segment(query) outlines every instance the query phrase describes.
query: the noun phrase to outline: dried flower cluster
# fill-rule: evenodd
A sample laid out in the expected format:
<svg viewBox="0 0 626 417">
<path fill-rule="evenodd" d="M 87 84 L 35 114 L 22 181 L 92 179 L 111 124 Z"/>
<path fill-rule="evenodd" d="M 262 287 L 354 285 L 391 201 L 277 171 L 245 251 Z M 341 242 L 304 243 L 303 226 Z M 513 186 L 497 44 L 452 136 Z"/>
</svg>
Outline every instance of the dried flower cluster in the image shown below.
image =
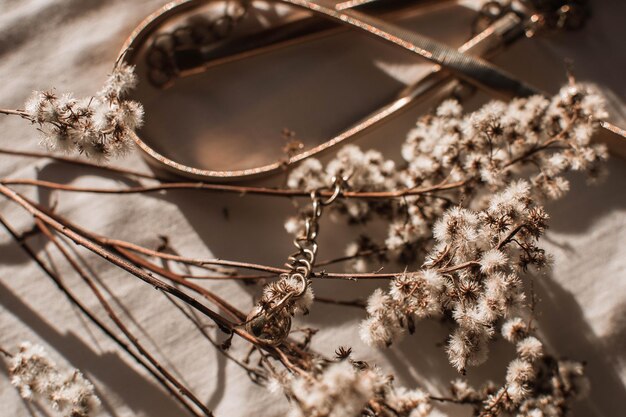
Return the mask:
<svg viewBox="0 0 626 417">
<path fill-rule="evenodd" d="M 506 321 L 502 327 L 502 334 L 505 339 L 516 345 L 517 357 L 510 362 L 507 369 L 504 387 L 498 388 L 491 382 L 486 383 L 479 391 L 472 387 L 465 380 L 459 379 L 451 382 L 451 393 L 457 401 L 476 404 L 476 414 L 485 417 L 497 416 L 504 412 L 521 417 L 561 417 L 566 415 L 569 408 L 568 400 L 586 396 L 590 385 L 584 374 L 584 368 L 581 363 L 567 360 L 559 360 L 544 354 L 542 343 L 535 337 L 528 334 L 528 326 L 521 318 L 516 317 Z"/>
<path fill-rule="evenodd" d="M 500 389 L 492 382 L 488 382 L 478 391 L 461 379 L 453 382 L 450 392 L 456 401 L 472 405 L 481 417 L 491 417 L 506 412 L 522 417 L 563 416 L 568 408 L 567 400 L 584 394 L 587 383 L 580 363 L 568 361 L 558 361 L 544 354 L 543 342 L 529 334 L 532 327 L 516 314 L 524 314 L 526 307 L 521 275 L 530 268 L 540 269 L 549 264 L 545 252 L 535 244 L 545 230 L 548 216 L 531 196 L 531 185 L 526 181 L 518 179 L 501 192 L 483 200 L 484 209 L 477 211 L 457 206 L 446 211 L 433 227 L 434 246 L 420 271 L 400 275 L 391 282 L 388 291 L 378 289 L 369 297 L 366 309 L 369 317 L 361 324 L 360 335 L 366 343 L 377 346 L 388 346 L 408 331 L 413 332 L 416 320 L 426 317 L 449 315 L 458 325 L 451 335 L 447 349 L 451 364 L 463 374 L 468 366 L 476 366 L 487 360 L 489 344 L 500 322 L 502 337 L 516 345 L 517 357 L 509 363 L 504 384 Z M 299 378 L 280 376 L 282 391 L 295 403 L 294 416 L 360 416 L 373 415 L 428 416 L 432 409 L 429 396 L 420 390 L 410 391 L 393 388 L 388 378 L 360 363 L 355 367 L 345 360 L 328 368 L 323 372 L 316 371 Z"/>
<path fill-rule="evenodd" d="M 494 333 L 497 320 L 523 309 L 525 300 L 520 273 L 531 265 L 541 269 L 547 262 L 544 251 L 536 246 L 536 241 L 545 230 L 547 214 L 529 198 L 530 187 L 527 182 L 520 180 L 489 200 L 487 208 L 478 212 L 458 207 L 447 210 L 434 227 L 435 244 L 421 271 L 402 275 L 393 280 L 387 293 L 377 290 L 368 301 L 368 319 L 362 324 L 361 335 L 371 345 L 389 345 L 401 335 L 404 327 L 412 328 L 414 320 L 429 316 L 449 313 L 459 325 L 451 337 L 448 347 L 450 363 L 463 373 L 467 366 L 479 365 L 487 359 L 488 341 Z"/>
<path fill-rule="evenodd" d="M 429 395 L 420 389 L 411 390 L 393 387 L 391 376 L 385 376 L 377 369 L 369 367 L 366 363 L 353 361 L 343 356 L 340 361 L 334 363 L 313 373 L 295 377 L 284 374 L 274 380 L 276 390 L 286 395 L 292 401 L 291 417 L 354 417 L 366 415 L 405 417 L 428 417 L 433 409 Z"/>
<path fill-rule="evenodd" d="M 25 115 L 34 123 L 38 124 L 43 135 L 42 141 L 48 148 L 65 153 L 73 153 L 78 152 L 100 162 L 127 154 L 134 144 L 132 134 L 143 122 L 143 107 L 137 102 L 123 99 L 123 94 L 134 87 L 137 82 L 133 67 L 120 62 L 106 81 L 103 87 L 95 96 L 77 99 L 71 94 L 58 95 L 52 91 L 35 91 L 25 104 Z"/>
<path fill-rule="evenodd" d="M 505 339 L 516 344 L 517 356 L 509 365 L 504 384 L 500 388 L 490 381 L 478 391 L 461 379 L 452 384 L 452 395 L 457 401 L 474 405 L 477 415 L 488 417 L 507 412 L 521 417 L 562 416 L 567 409 L 567 400 L 585 392 L 582 366 L 575 362 L 559 361 L 544 355 L 543 342 L 530 334 L 533 326 L 519 317 L 530 315 L 523 279 L 533 270 L 542 270 L 551 260 L 537 244 L 547 227 L 548 215 L 540 205 L 541 200 L 561 198 L 570 187 L 563 174 L 568 171 L 586 171 L 593 179 L 598 175 L 601 161 L 607 158 L 606 147 L 591 143 L 591 136 L 606 115 L 603 100 L 590 86 L 572 84 L 564 87 L 552 100 L 539 96 L 513 100 L 509 104 L 494 100 L 475 112 L 464 115 L 458 102 L 448 99 L 438 107 L 435 114 L 421 118 L 408 136 L 402 150 L 403 165 L 399 166 L 376 151 L 362 151 L 354 145 L 345 146 L 325 167 L 317 160 L 309 159 L 291 172 L 287 186 L 297 189 L 313 190 L 328 186 L 332 177 L 340 176 L 346 179 L 345 190 L 361 192 L 405 191 L 403 199 L 343 199 L 332 208 L 346 216 L 349 222 L 364 223 L 379 215 L 390 224 L 385 244 L 377 245 L 367 235 L 349 245 L 346 255 L 354 258 L 349 266 L 360 273 L 372 267 L 365 259 L 394 260 L 407 265 L 420 261 L 422 268 L 401 274 L 391 281 L 387 290 L 377 289 L 367 300 L 367 317 L 360 325 L 360 336 L 368 345 L 384 347 L 415 331 L 415 321 L 429 317 L 447 317 L 455 322 L 446 349 L 451 365 L 461 373 L 488 360 L 489 343 L 500 328 Z M 345 364 L 332 366 L 324 373 L 308 378 L 297 379 L 287 393 L 298 405 L 303 415 L 386 415 L 384 410 L 354 412 L 368 399 L 367 405 L 384 404 L 392 395 L 380 397 L 385 382 L 376 383 L 369 369 L 357 379 Z M 287 220 L 286 229 L 295 234 L 302 233 L 302 216 Z M 354 394 L 351 404 L 334 409 L 337 397 L 349 398 L 345 392 Z"/>
<path fill-rule="evenodd" d="M 508 103 L 493 100 L 477 111 L 463 115 L 461 105 L 455 100 L 446 100 L 437 109 L 435 114 L 422 117 L 408 135 L 402 149 L 403 165 L 398 167 L 379 152 L 371 150 L 364 152 L 354 145 L 345 146 L 325 167 L 317 160 L 310 158 L 290 173 L 288 187 L 310 190 L 329 185 L 332 176 L 339 175 L 347 179 L 346 188 L 351 191 L 425 190 L 417 195 L 408 195 L 400 201 L 368 201 L 345 199 L 335 209 L 347 215 L 350 222 L 367 222 L 375 213 L 389 221 L 388 235 L 383 245 L 390 257 L 406 262 L 419 259 L 429 250 L 432 227 L 454 200 L 479 204 L 474 200 L 487 190 L 492 191 L 527 173 L 526 166 L 537 169 L 528 176 L 533 198 L 559 198 L 569 189 L 569 183 L 561 174 L 569 170 L 586 171 L 592 176 L 597 176 L 608 151 L 604 145 L 590 143 L 591 136 L 607 115 L 603 99 L 590 85 L 573 84 L 565 87 L 550 101 L 542 96 L 515 99 Z M 366 250 L 360 241 L 349 247 L 347 254 Z M 295 233 L 298 229 L 296 221 L 289 219 L 286 228 Z M 351 265 L 363 270 L 369 266 L 361 261 Z"/>
<path fill-rule="evenodd" d="M 10 358 L 9 371 L 12 383 L 19 391 L 22 397 L 29 400 L 41 398 L 47 400 L 53 408 L 67 417 L 87 417 L 99 406 L 99 401 L 95 394 L 93 385 L 77 370 L 61 370 L 49 357 L 42 346 L 25 342 L 20 345 L 18 353 Z"/>
</svg>

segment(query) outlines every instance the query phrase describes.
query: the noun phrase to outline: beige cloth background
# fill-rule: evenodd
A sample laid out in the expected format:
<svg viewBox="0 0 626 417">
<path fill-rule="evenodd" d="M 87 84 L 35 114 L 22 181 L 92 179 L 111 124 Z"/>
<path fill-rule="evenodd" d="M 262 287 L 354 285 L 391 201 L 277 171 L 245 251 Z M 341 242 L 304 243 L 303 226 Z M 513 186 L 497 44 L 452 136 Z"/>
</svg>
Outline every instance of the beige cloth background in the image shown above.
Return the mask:
<svg viewBox="0 0 626 417">
<path fill-rule="evenodd" d="M 621 416 L 626 408 L 626 318 L 626 197 L 624 193 L 625 160 L 612 159 L 609 178 L 600 186 L 588 187 L 582 178 L 572 177 L 572 191 L 562 200 L 549 206 L 552 224 L 544 244 L 555 257 L 554 272 L 537 278 L 541 328 L 551 349 L 567 357 L 586 360 L 593 388 L 590 398 L 575 407 L 576 416 Z M 187 255 L 254 261 L 279 265 L 291 250 L 288 236 L 282 229 L 282 221 L 295 210 L 288 201 L 188 192 L 140 196 L 35 193 L 31 188 L 26 193 L 48 204 L 57 202 L 59 212 L 94 231 L 154 247 L 159 243 L 158 235 L 168 235 L 174 248 Z M 67 0 L 0 0 L 0 107 L 19 108 L 31 90 L 52 87 L 82 95 L 92 94 L 101 84 L 128 32 L 149 13 L 164 2 L 160 0 L 129 1 Z M 45 344 L 60 363 L 67 363 L 84 371 L 96 386 L 103 403 L 99 416 L 176 416 L 184 413 L 149 377 L 75 310 L 35 266 L 4 233 L 0 234 L 0 345 L 8 349 L 25 339 Z M 138 336 L 184 380 L 220 416 L 282 416 L 287 404 L 250 383 L 246 375 L 200 339 L 194 329 L 157 292 L 85 252 L 77 250 L 110 288 L 111 296 L 127 305 L 132 318 L 123 313 Z M 594 81 L 610 92 L 617 118 L 625 111 L 619 100 L 624 97 L 623 19 L 626 7 L 621 1 L 594 1 L 595 18 L 583 32 L 556 35 L 519 44 L 496 61 L 536 84 L 554 90 L 563 81 L 562 58 L 574 58 L 579 78 Z M 376 352 L 361 344 L 355 330 L 361 314 L 341 307 L 317 305 L 304 323 L 325 329 L 314 338 L 314 348 L 329 356 L 338 345 L 353 345 L 357 357 L 377 363 L 398 375 L 400 383 L 410 387 L 421 385 L 442 392 L 454 374 L 438 344 L 444 340 L 447 331 L 435 322 L 420 323 L 416 334 L 388 351 Z M 123 185 L 123 181 L 94 170 L 79 170 L 46 161 L 0 156 L 0 176 L 29 177 L 90 185 Z M 36 131 L 17 117 L 0 117 L 0 147 L 36 150 Z M 397 144 L 418 114 L 411 114 L 358 142 L 364 147 L 384 148 L 391 157 L 399 153 Z M 38 407 L 25 404 L 10 385 L 4 368 L 0 368 L 0 416 L 52 415 Z M 373 55 L 366 70 L 400 84 L 411 81 L 421 66 Z M 503 366 L 512 355 L 510 346 L 495 344 L 490 362 L 469 373 L 470 380 L 503 379 Z M 376 283 L 320 282 L 315 287 L 317 294 L 346 299 L 368 295 Z M 323 222 L 321 236 L 322 258 L 327 258 L 360 231 Z M 225 281 L 207 285 L 245 311 L 259 289 Z M 2 199 L 0 210 L 19 230 L 27 230 L 33 221 L 13 204 Z M 66 276 L 91 307 L 98 305 L 72 274 Z M 134 167 L 145 165 L 137 153 L 120 163 Z M 468 415 L 460 408 L 446 408 L 450 415 Z M 319 113 L 318 126 L 325 120 Z M 243 344 L 235 341 L 234 350 Z"/>
</svg>

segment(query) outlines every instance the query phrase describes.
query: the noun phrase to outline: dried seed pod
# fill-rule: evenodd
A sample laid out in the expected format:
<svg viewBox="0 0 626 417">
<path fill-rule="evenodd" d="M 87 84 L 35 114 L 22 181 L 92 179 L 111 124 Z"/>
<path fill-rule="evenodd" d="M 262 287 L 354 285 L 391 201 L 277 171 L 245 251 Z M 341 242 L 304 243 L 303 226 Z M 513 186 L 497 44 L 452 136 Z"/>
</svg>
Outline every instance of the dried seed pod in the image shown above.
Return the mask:
<svg viewBox="0 0 626 417">
<path fill-rule="evenodd" d="M 274 346 L 278 345 L 288 337 L 291 327 L 291 316 L 283 310 L 275 311 L 268 310 L 261 306 L 256 306 L 249 314 L 246 321 L 246 330 L 262 342 Z"/>
</svg>

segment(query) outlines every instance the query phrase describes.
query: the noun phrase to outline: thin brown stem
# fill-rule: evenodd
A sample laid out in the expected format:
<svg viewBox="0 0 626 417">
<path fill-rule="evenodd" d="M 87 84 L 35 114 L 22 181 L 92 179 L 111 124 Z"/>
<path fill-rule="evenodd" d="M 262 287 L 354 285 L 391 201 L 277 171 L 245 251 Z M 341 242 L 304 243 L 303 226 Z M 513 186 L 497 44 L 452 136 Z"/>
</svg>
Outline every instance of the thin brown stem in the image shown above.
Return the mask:
<svg viewBox="0 0 626 417">
<path fill-rule="evenodd" d="M 169 270 L 160 267 L 134 254 L 129 251 L 116 246 L 113 247 L 117 250 L 116 251 L 135 264 L 143 267 L 168 279 L 196 292 L 222 309 L 233 319 L 242 322 L 246 319 L 246 315 L 227 302 L 210 291 L 194 283 L 189 282 L 179 275 Z"/>
<path fill-rule="evenodd" d="M 0 108 L 0 114 L 9 115 L 17 115 L 28 119 L 32 118 L 28 115 L 30 114 L 22 110 L 16 109 L 17 110 L 9 109 L 4 109 Z"/>
<path fill-rule="evenodd" d="M 363 309 L 366 307 L 366 302 L 362 300 L 339 300 L 328 298 L 316 296 L 314 301 L 329 304 L 339 305 L 353 307 Z"/>
<path fill-rule="evenodd" d="M 12 354 L 8 351 L 1 347 L 0 348 L 0 353 L 2 354 L 8 358 L 13 358 L 13 354 Z"/>
<path fill-rule="evenodd" d="M 506 168 L 524 160 L 537 153 L 547 149 L 552 145 L 561 141 L 562 141 L 569 132 L 569 129 L 565 129 L 557 134 L 557 135 L 549 139 L 545 142 L 540 145 L 536 146 L 528 151 L 517 157 L 511 160 L 503 166 Z M 568 122 L 571 127 L 575 122 L 577 118 L 574 118 Z"/>
<path fill-rule="evenodd" d="M 490 405 L 485 407 L 485 409 L 477 416 L 480 417 L 493 417 L 493 415 L 492 411 L 495 407 L 496 410 L 500 405 L 500 403 L 503 399 L 506 394 L 508 397 L 507 390 L 507 385 L 505 384 L 502 388 L 500 393 L 494 402 Z"/>
<path fill-rule="evenodd" d="M 429 399 L 434 400 L 432 401 L 444 402 L 460 404 L 474 404 L 482 402 L 479 400 L 463 400 L 447 397 L 437 396 L 433 395 L 429 395 Z"/>
<path fill-rule="evenodd" d="M 217 259 L 207 259 L 191 258 L 162 252 L 150 249 L 128 242 L 116 239 L 102 238 L 101 242 L 106 245 L 129 249 L 135 252 L 150 256 L 194 266 L 201 267 L 207 265 L 218 265 L 267 272 L 275 275 L 290 272 L 285 268 L 281 268 L 258 264 L 236 261 Z M 324 271 L 313 272 L 312 278 L 341 279 L 347 280 L 370 279 L 385 279 L 397 276 L 400 273 L 328 273 Z"/>
<path fill-rule="evenodd" d="M 124 188 L 109 188 L 74 186 L 47 181 L 31 179 L 16 179 L 4 178 L 0 182 L 5 185 L 21 185 L 34 186 L 68 192 L 77 192 L 103 194 L 131 194 L 178 190 L 200 190 L 229 193 L 286 197 L 310 197 L 310 192 L 303 190 L 297 190 L 261 187 L 239 186 L 197 182 L 172 182 L 149 186 L 140 186 Z M 461 187 L 467 183 L 463 181 L 451 183 L 444 182 L 437 185 L 421 188 L 406 189 L 394 191 L 360 192 L 348 191 L 342 192 L 338 198 L 353 198 L 373 200 L 382 199 L 393 199 L 453 189 Z M 330 197 L 333 192 L 324 190 L 318 193 L 323 197 Z"/>
<path fill-rule="evenodd" d="M 481 264 L 477 261 L 467 261 L 467 262 L 449 267 L 442 268 L 438 270 L 438 272 L 444 274 L 475 266 L 479 266 Z"/>
<path fill-rule="evenodd" d="M 384 253 L 389 250 L 385 247 L 380 248 L 372 249 L 360 251 L 353 255 L 348 255 L 344 256 L 316 262 L 317 267 L 325 266 L 363 257 L 368 257 Z"/>
<path fill-rule="evenodd" d="M 312 278 L 327 279 L 338 279 L 351 281 L 355 281 L 367 279 L 390 279 L 394 278 L 403 274 L 405 272 L 380 273 L 382 272 L 364 273 L 330 273 L 323 271 L 317 271 L 312 273 Z"/>
<path fill-rule="evenodd" d="M 276 274 L 268 274 L 248 275 L 238 274 L 228 275 L 230 274 L 222 275 L 204 275 L 184 274 L 179 275 L 185 279 L 196 280 L 240 280 L 247 281 L 245 280 L 255 281 L 263 279 L 268 279 L 276 277 Z"/>
<path fill-rule="evenodd" d="M 132 243 L 116 239 L 102 238 L 102 243 L 112 247 L 128 249 L 141 254 L 184 264 L 200 267 L 207 265 L 216 265 L 233 267 L 237 268 L 255 270 L 277 274 L 288 272 L 288 270 L 283 268 L 278 268 L 257 264 L 242 262 L 217 259 L 203 259 L 186 257 L 149 249 Z"/>
<path fill-rule="evenodd" d="M 511 242 L 516 235 L 524 228 L 528 226 L 527 225 L 523 223 L 517 226 L 513 229 L 511 231 L 503 240 L 501 240 L 497 247 L 498 250 L 502 249 L 504 246 Z"/>
<path fill-rule="evenodd" d="M 41 152 L 12 150 L 0 148 L 0 154 L 28 157 L 33 158 L 46 158 L 60 162 L 73 165 L 97 169 L 140 178 L 163 181 L 167 181 L 166 179 L 153 175 L 124 168 L 98 164 L 90 161 L 73 158 Z"/>
</svg>

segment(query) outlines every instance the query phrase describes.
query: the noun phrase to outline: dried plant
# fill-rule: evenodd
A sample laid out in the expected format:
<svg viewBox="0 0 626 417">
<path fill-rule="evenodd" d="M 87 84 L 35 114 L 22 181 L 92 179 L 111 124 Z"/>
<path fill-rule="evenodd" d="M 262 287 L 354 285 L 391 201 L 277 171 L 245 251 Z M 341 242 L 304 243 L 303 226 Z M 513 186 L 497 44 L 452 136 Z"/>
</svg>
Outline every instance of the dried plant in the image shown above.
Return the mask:
<svg viewBox="0 0 626 417">
<path fill-rule="evenodd" d="M 432 414 L 437 402 L 464 404 L 477 416 L 517 415 L 521 417 L 564 416 L 571 400 L 585 394 L 587 386 L 582 363 L 560 359 L 557 352 L 549 352 L 540 339 L 534 315 L 534 298 L 525 284 L 535 271 L 549 268 L 550 258 L 538 244 L 550 221 L 541 205 L 544 200 L 558 198 L 568 191 L 566 171 L 585 171 L 596 179 L 608 151 L 590 140 L 605 114 L 602 98 L 590 86 L 570 83 L 551 99 L 538 96 L 504 102 L 494 101 L 467 115 L 455 100 L 444 100 L 433 113 L 420 119 L 402 146 L 402 163 L 396 163 L 374 150 L 363 151 L 352 145 L 344 147 L 326 165 L 310 157 L 290 172 L 286 189 L 170 181 L 124 168 L 102 167 L 93 162 L 33 152 L 1 151 L 5 154 L 53 158 L 64 163 L 95 167 L 145 182 L 138 186 L 122 188 L 81 187 L 25 178 L 0 180 L 0 194 L 25 209 L 34 219 L 34 226 L 58 251 L 85 282 L 110 317 L 108 321 L 89 309 L 28 241 L 0 216 L 0 222 L 73 304 L 151 374 L 194 416 L 214 415 L 199 398 L 141 343 L 125 324 L 103 292 L 94 272 L 84 268 L 66 247 L 68 241 L 84 247 L 160 291 L 194 323 L 209 343 L 246 371 L 252 380 L 289 399 L 293 416 L 390 416 L 424 417 Z M 203 192 L 224 192 L 272 197 L 309 198 L 311 205 L 286 222 L 298 248 L 283 268 L 221 259 L 194 259 L 163 248 L 155 250 L 91 232 L 49 208 L 28 199 L 14 189 L 18 184 L 69 192 L 122 194 L 187 189 Z M 496 333 L 515 346 L 516 356 L 502 372 L 502 381 L 473 388 L 464 378 L 451 381 L 449 394 L 442 396 L 417 387 L 402 387 L 375 365 L 353 358 L 352 348 L 340 347 L 333 358 L 312 351 L 309 346 L 316 329 L 302 330 L 304 339 L 291 329 L 291 316 L 305 313 L 320 301 L 343 304 L 364 310 L 358 333 L 367 344 L 383 348 L 415 330 L 416 320 L 445 318 L 453 323 L 445 349 L 451 365 L 462 375 L 488 359 L 489 347 Z M 101 91 L 93 98 L 77 100 L 70 96 L 36 92 L 23 110 L 0 110 L 6 114 L 17 114 L 38 125 L 50 149 L 82 153 L 96 162 L 126 154 L 133 130 L 142 123 L 141 105 L 124 99 L 123 92 L 135 84 L 132 68 L 119 64 Z M 39 350 L 26 345 L 10 362 L 10 373 L 21 392 L 46 395 L 52 403 L 76 416 L 87 415 L 94 388 L 78 373 L 64 374 Z M 367 234 L 348 246 L 345 256 L 317 264 L 317 234 L 323 206 L 339 221 L 364 224 L 376 218 L 389 224 L 387 236 L 380 242 Z M 374 291 L 366 301 L 315 300 L 313 290 L 317 278 L 361 280 L 386 278 L 389 285 Z M 203 278 L 268 282 L 259 293 L 259 301 L 247 312 L 241 311 L 220 296 L 194 281 Z M 219 343 L 187 308 L 194 310 L 228 336 Z M 398 272 L 366 272 L 382 261 L 396 265 Z M 241 358 L 230 349 L 236 339 L 252 348 Z M 327 272 L 320 267 L 345 261 L 347 273 Z M 188 275 L 159 265 L 157 260 L 186 267 Z M 240 274 L 239 270 L 257 271 L 257 275 Z"/>
<path fill-rule="evenodd" d="M 5 351 L 3 352 L 9 359 L 9 374 L 11 378 L 11 382 L 19 391 L 21 396 L 25 399 L 31 400 L 41 398 L 46 400 L 51 404 L 52 408 L 62 413 L 66 417 L 88 417 L 99 405 L 99 400 L 94 393 L 94 386 L 76 369 L 66 370 L 59 369 L 55 362 L 51 360 L 42 346 L 25 342 L 20 345 L 17 353 L 13 355 Z"/>
<path fill-rule="evenodd" d="M 143 107 L 135 101 L 123 99 L 123 94 L 137 85 L 137 80 L 133 67 L 120 62 L 106 81 L 102 89 L 94 96 L 77 99 L 68 93 L 60 95 L 53 91 L 34 91 L 26 103 L 24 110 L 17 113 L 38 125 L 42 135 L 41 142 L 51 150 L 67 153 L 84 153 L 91 159 L 99 162 L 126 155 L 134 145 L 131 134 L 143 124 Z"/>
</svg>

